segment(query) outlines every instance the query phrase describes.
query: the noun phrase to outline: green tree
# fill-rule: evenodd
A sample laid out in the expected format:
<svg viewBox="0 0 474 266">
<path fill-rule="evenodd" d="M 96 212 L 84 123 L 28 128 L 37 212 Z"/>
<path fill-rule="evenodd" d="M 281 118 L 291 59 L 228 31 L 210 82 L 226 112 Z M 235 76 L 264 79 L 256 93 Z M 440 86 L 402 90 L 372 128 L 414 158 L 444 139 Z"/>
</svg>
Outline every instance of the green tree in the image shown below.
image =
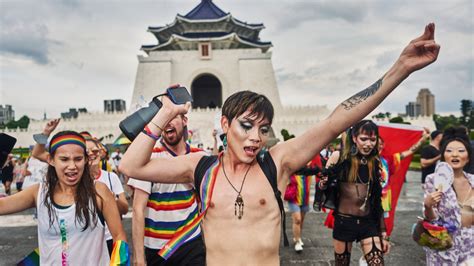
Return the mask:
<svg viewBox="0 0 474 266">
<path fill-rule="evenodd" d="M 281 134 L 285 142 L 286 140 L 296 137 L 292 134 L 290 135 L 289 131 L 285 129 L 282 129 L 281 132 Z"/>
<path fill-rule="evenodd" d="M 28 128 L 28 127 L 30 120 L 28 116 L 24 115 L 19 120 L 15 121 L 13 120 L 7 123 L 6 126 L 8 128 L 19 128 L 17 127 L 24 129 Z"/>
<path fill-rule="evenodd" d="M 386 116 L 389 120 L 391 117 L 391 113 L 390 112 L 386 112 L 385 114 L 385 118 Z"/>
<path fill-rule="evenodd" d="M 473 101 L 467 99 L 463 99 L 462 101 L 461 99 L 461 108 L 460 106 L 461 113 L 461 117 L 459 118 L 459 122 L 463 125 L 469 128 L 474 128 L 474 116 L 473 105 Z"/>
<path fill-rule="evenodd" d="M 25 115 L 21 117 L 17 122 L 19 127 L 22 128 L 26 128 L 24 129 L 28 128 L 28 127 L 30 120 L 28 116 Z"/>
<path fill-rule="evenodd" d="M 446 116 L 442 116 L 435 114 L 433 117 L 436 127 L 439 130 L 443 130 L 449 127 L 456 127 L 461 125 L 458 118 L 453 115 Z"/>
<path fill-rule="evenodd" d="M 386 117 L 385 113 L 379 112 L 379 113 L 372 116 L 372 118 L 377 118 L 382 119 Z"/>
<path fill-rule="evenodd" d="M 388 121 L 391 123 L 406 124 L 410 124 L 412 123 L 406 122 L 404 121 L 402 117 L 398 116 L 392 118 Z"/>
</svg>

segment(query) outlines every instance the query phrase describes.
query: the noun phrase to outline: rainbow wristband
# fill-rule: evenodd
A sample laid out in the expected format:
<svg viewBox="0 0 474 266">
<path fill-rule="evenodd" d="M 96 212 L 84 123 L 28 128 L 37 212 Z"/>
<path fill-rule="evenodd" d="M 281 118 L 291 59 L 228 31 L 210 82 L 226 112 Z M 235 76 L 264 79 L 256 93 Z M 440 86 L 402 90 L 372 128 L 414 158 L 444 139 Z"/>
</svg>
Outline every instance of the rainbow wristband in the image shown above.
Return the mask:
<svg viewBox="0 0 474 266">
<path fill-rule="evenodd" d="M 158 135 L 153 134 L 151 130 L 149 128 L 147 124 L 142 132 L 143 133 L 151 138 L 156 141 L 160 138 Z"/>
</svg>

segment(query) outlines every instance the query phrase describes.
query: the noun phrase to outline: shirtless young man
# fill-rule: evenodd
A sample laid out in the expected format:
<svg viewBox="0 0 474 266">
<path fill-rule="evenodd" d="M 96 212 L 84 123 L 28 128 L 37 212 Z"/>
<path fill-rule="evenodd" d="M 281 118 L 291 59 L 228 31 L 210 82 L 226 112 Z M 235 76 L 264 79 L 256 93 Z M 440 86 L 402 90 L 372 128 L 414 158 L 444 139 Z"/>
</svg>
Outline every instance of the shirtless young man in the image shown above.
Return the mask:
<svg viewBox="0 0 474 266">
<path fill-rule="evenodd" d="M 273 116 L 273 107 L 265 96 L 247 91 L 232 94 L 225 102 L 222 109 L 221 125 L 227 139 L 227 148 L 220 156 L 211 201 L 201 224 L 205 241 L 208 265 L 279 265 L 280 225 L 280 214 L 273 190 L 256 160 L 257 156 L 267 140 Z M 272 147 L 269 152 L 276 165 L 279 190 L 284 191 L 289 175 L 302 167 L 341 132 L 370 113 L 396 87 L 413 72 L 428 65 L 437 59 L 440 47 L 434 42 L 434 24 L 429 24 L 422 35 L 409 43 L 395 63 L 382 78 L 368 88 L 351 97 L 336 107 L 329 117 L 313 126 L 302 135 Z M 132 143 L 122 159 L 120 169 L 125 174 L 139 179 L 165 183 L 192 183 L 196 167 L 203 154 L 192 154 L 171 158 L 150 159 L 150 155 L 156 141 L 142 132 Z M 175 105 L 166 97 L 162 97 L 163 106 L 148 125 L 152 135 L 159 135 L 166 124 L 176 115 L 187 113 L 191 104 Z M 240 220 L 234 207 L 239 194 L 244 202 L 244 211 Z"/>
</svg>

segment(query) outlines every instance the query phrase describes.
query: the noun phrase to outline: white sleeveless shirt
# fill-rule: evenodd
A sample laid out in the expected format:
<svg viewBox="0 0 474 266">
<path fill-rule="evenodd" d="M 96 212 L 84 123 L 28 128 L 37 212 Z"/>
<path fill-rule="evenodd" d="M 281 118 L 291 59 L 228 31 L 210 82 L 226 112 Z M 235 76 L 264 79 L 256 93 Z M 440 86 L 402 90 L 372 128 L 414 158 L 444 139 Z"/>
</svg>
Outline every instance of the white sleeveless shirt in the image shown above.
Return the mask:
<svg viewBox="0 0 474 266">
<path fill-rule="evenodd" d="M 64 209 L 57 208 L 53 205 L 54 211 L 57 215 L 52 226 L 50 228 L 49 217 L 47 208 L 43 203 L 45 195 L 45 186 L 40 182 L 37 201 L 38 225 L 38 237 L 40 256 L 40 265 L 108 265 L 110 260 L 105 242 L 105 229 L 98 217 L 96 227 L 92 224 L 84 231 L 82 231 L 83 225 L 77 222 L 75 217 L 76 205 L 74 204 Z"/>
</svg>

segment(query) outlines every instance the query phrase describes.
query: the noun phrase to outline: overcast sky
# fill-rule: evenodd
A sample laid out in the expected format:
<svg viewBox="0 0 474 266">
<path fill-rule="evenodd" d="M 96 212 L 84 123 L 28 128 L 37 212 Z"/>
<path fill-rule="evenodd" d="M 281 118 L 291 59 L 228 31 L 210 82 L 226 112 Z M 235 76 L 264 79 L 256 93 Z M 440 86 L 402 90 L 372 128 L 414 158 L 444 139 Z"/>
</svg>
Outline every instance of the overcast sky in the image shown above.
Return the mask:
<svg viewBox="0 0 474 266">
<path fill-rule="evenodd" d="M 266 28 L 260 33 L 261 41 L 272 41 L 273 64 L 282 101 L 286 105 L 326 105 L 332 109 L 340 102 L 374 82 L 391 66 L 407 43 L 422 33 L 426 23 L 436 22 L 436 40 L 441 46 L 441 52 L 437 62 L 409 77 L 379 107 L 378 111 L 397 113 L 404 112 L 406 103 L 415 100 L 420 88 L 429 88 L 436 98 L 436 113 L 459 113 L 461 99 L 473 99 L 474 51 L 473 36 L 473 1 L 416 0 L 364 1 L 248 1 L 214 0 L 215 4 L 238 19 L 251 23 L 264 23 Z M 148 26 L 161 26 L 171 23 L 177 14 L 186 15 L 200 0 L 146 1 L 135 0 L 121 1 L 0 0 L 0 104 L 11 104 L 16 112 L 16 119 L 25 114 L 35 118 L 42 118 L 44 111 L 52 118 L 71 107 L 85 107 L 91 111 L 103 111 L 103 99 L 122 98 L 130 105 L 137 68 L 141 45 L 157 44 L 157 40 L 147 30 Z"/>
</svg>

